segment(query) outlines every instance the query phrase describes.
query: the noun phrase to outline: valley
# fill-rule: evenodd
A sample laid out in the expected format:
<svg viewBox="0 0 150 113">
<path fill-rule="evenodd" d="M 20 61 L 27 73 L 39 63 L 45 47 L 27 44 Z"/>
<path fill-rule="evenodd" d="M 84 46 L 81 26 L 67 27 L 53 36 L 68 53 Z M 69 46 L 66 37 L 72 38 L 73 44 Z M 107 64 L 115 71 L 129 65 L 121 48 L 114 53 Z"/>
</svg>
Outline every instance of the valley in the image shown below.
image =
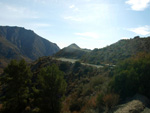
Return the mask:
<svg viewBox="0 0 150 113">
<path fill-rule="evenodd" d="M 150 90 L 149 92 L 150 84 L 150 44 L 150 37 L 138 37 L 138 36 L 128 39 L 123 39 L 106 47 L 98 49 L 92 49 L 94 50 L 80 48 L 77 44 L 74 43 L 64 48 L 60 49 L 58 45 L 43 38 L 32 31 L 24 28 L 18 27 L 1 26 L 0 29 L 0 83 L 0 112 L 5 113 L 9 112 L 24 113 L 49 113 L 50 111 L 53 113 L 130 113 L 131 111 L 135 113 L 148 113 L 150 104 Z"/>
</svg>

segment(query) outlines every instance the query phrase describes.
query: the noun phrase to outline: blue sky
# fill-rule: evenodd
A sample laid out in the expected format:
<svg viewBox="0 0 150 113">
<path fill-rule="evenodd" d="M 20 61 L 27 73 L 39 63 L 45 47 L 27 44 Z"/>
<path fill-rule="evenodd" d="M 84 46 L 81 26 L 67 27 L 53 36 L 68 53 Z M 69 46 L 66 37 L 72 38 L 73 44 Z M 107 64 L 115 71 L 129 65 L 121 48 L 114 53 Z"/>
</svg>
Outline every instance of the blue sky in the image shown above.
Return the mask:
<svg viewBox="0 0 150 113">
<path fill-rule="evenodd" d="M 12 26 L 18 26 L 33 30 L 36 33 L 52 42 L 56 43 L 61 48 L 65 47 L 73 43 L 75 43 L 82 48 L 94 49 L 95 48 L 101 48 L 116 42 L 121 39 L 125 39 L 132 38 L 138 35 L 142 37 L 150 36 L 150 0 L 0 0 L 0 25 L 5 26 L 5 25 Z"/>
</svg>

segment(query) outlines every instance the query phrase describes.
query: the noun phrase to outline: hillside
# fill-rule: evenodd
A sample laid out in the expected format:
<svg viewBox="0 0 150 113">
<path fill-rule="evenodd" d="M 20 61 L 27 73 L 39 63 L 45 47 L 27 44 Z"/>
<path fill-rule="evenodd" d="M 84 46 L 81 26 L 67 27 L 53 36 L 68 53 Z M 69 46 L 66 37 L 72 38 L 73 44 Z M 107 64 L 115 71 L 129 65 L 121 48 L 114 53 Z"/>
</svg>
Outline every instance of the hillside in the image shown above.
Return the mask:
<svg viewBox="0 0 150 113">
<path fill-rule="evenodd" d="M 114 67 L 111 67 L 106 65 L 100 68 L 97 68 L 93 66 L 85 65 L 77 61 L 73 63 L 66 61 L 57 60 L 57 58 L 50 57 L 41 57 L 35 61 L 31 63 L 29 68 L 32 72 L 32 78 L 31 85 L 28 85 L 28 89 L 34 89 L 29 92 L 29 94 L 34 95 L 30 98 L 32 99 L 31 104 L 26 106 L 31 109 L 26 113 L 33 112 L 38 109 L 43 109 L 41 106 L 43 103 L 35 100 L 46 99 L 47 104 L 44 100 L 44 107 L 45 108 L 50 108 L 51 105 L 45 107 L 49 102 L 45 96 L 51 98 L 50 94 L 54 94 L 53 91 L 47 92 L 52 88 L 46 87 L 44 90 L 44 95 L 40 95 L 37 97 L 38 93 L 44 89 L 40 88 L 39 84 L 42 84 L 42 86 L 47 86 L 49 85 L 55 89 L 57 89 L 56 84 L 50 84 L 52 80 L 47 78 L 48 76 L 52 74 L 54 78 L 54 73 L 56 68 L 52 69 L 47 73 L 42 72 L 50 66 L 51 67 L 55 66 L 64 76 L 64 79 L 66 82 L 68 84 L 61 87 L 66 87 L 65 93 L 65 97 L 61 103 L 62 107 L 61 109 L 61 113 L 130 113 L 128 112 L 137 113 L 149 113 L 150 110 L 149 107 L 150 90 L 149 92 L 150 85 L 150 81 L 149 83 L 150 78 L 149 74 L 150 72 L 149 68 L 150 64 L 150 54 L 143 53 L 135 55 L 136 56 L 121 62 Z M 18 82 L 13 82 L 15 87 Z M 55 94 L 54 97 L 60 96 L 59 94 Z M 5 102 L 4 101 L 0 104 L 3 108 L 2 104 Z M 9 66 L 10 70 L 12 67 L 14 66 Z M 15 71 L 12 71 L 13 75 L 14 75 Z M 4 75 L 2 81 L 5 78 Z M 33 86 L 37 84 L 39 86 Z M 24 111 L 27 109 L 21 109 Z M 37 113 L 41 113 L 39 110 Z M 20 71 L 22 72 L 22 67 Z M 60 76 L 62 74 L 57 74 Z M 4 90 L 2 90 L 3 92 L 5 94 Z M 42 77 L 46 79 L 42 79 Z M 10 87 L 11 88 L 12 89 L 16 89 Z M 22 76 L 22 73 L 18 73 L 21 74 Z M 14 96 L 10 97 L 13 98 Z M 11 79 L 14 80 L 16 79 Z"/>
<path fill-rule="evenodd" d="M 81 49 L 78 45 L 74 44 L 73 44 L 69 45 L 69 46 L 62 49 L 53 56 L 58 57 L 70 58 L 74 59 L 79 59 L 85 54 L 90 52 L 92 50 L 85 49 Z"/>
<path fill-rule="evenodd" d="M 30 30 L 26 30 L 25 28 L 17 27 L 0 26 L 0 45 L 2 49 L 0 51 L 0 55 L 5 57 L 8 58 L 14 58 L 16 54 L 18 57 L 18 53 L 22 56 L 24 56 L 32 60 L 34 60 L 38 58 L 39 57 L 44 56 L 48 56 L 53 54 L 59 51 L 59 47 L 55 44 L 39 36 L 32 31 Z"/>
<path fill-rule="evenodd" d="M 42 56 L 48 56 L 52 55 L 57 52 L 59 51 L 59 47 L 56 44 L 49 41 L 37 35 L 37 34 L 30 30 L 26 30 L 25 28 L 19 27 L 18 27 L 0 26 L 0 62 L 0 68 L 2 68 L 6 66 L 9 61 L 9 60 L 14 59 L 18 59 L 18 60 L 23 58 L 24 59 L 28 61 L 34 60 Z"/>
<path fill-rule="evenodd" d="M 118 64 L 114 67 L 105 66 L 101 68 L 96 68 L 92 66 L 84 65 L 83 64 L 79 62 L 71 63 L 67 61 L 63 61 L 57 60 L 51 57 L 43 57 L 39 59 L 32 63 L 32 70 L 35 75 L 33 76 L 36 76 L 39 71 L 42 67 L 50 66 L 54 64 L 58 66 L 60 70 L 64 72 L 64 79 L 65 79 L 67 83 L 66 96 L 65 100 L 63 102 L 62 113 L 74 113 L 72 112 L 81 113 L 130 113 L 128 112 L 137 113 L 149 113 L 150 109 L 149 108 L 149 85 L 149 66 L 150 62 L 148 62 L 150 58 L 150 55 L 147 56 L 147 54 L 143 54 L 139 56 L 138 55 L 134 58 L 130 58 L 130 60 L 126 60 L 126 62 L 122 62 L 119 66 Z M 124 97 L 126 98 L 123 98 L 121 92 L 123 92 L 123 94 L 131 94 Z M 115 82 L 111 81 L 115 80 Z M 117 93 L 116 91 L 115 89 L 117 89 Z M 140 91 L 136 90 L 139 89 Z M 142 86 L 142 91 L 141 89 Z"/>
<path fill-rule="evenodd" d="M 83 62 L 86 62 L 96 64 L 101 64 L 105 63 L 106 64 L 110 63 L 115 64 L 119 61 L 123 60 L 127 58 L 129 58 L 134 55 L 140 52 L 144 52 L 149 53 L 150 51 L 150 37 L 141 38 L 137 36 L 132 39 L 121 40 L 109 46 L 105 47 L 101 49 L 95 49 L 91 52 L 87 54 L 86 54 L 81 58 Z"/>
<path fill-rule="evenodd" d="M 97 68 L 93 66 L 85 65 L 83 65 L 79 62 L 72 63 L 64 61 L 56 60 L 54 58 L 50 57 L 41 57 L 41 58 L 33 62 L 31 66 L 31 69 L 34 74 L 35 78 L 39 72 L 43 67 L 52 66 L 52 64 L 54 64 L 58 66 L 61 71 L 63 71 L 64 75 L 64 79 L 65 79 L 67 83 L 66 94 L 65 100 L 63 101 L 62 112 L 63 113 L 74 113 L 72 112 L 81 113 L 88 113 L 87 111 L 91 110 L 89 109 L 95 109 L 95 107 L 94 108 L 92 107 L 97 105 L 93 104 L 96 103 L 96 98 L 99 92 L 101 91 L 105 92 L 106 91 L 106 87 L 108 84 L 110 80 L 109 74 L 110 76 L 111 72 L 111 68 L 107 67 L 103 68 Z"/>
</svg>

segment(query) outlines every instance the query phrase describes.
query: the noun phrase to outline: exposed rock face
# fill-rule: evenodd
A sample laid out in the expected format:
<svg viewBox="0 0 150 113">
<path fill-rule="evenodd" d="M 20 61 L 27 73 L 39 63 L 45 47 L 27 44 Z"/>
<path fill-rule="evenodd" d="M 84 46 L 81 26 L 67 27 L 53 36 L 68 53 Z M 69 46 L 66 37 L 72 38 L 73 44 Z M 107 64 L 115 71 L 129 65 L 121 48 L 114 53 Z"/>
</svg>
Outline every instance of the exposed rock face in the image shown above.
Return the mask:
<svg viewBox="0 0 150 113">
<path fill-rule="evenodd" d="M 120 106 L 120 108 L 116 111 L 113 113 L 141 113 L 145 108 L 145 107 L 141 101 L 137 100 L 134 100 L 132 101 Z"/>
<path fill-rule="evenodd" d="M 144 96 L 138 94 L 136 95 L 128 102 L 124 104 L 117 107 L 118 108 L 115 112 L 114 110 L 114 113 L 150 113 L 150 109 L 148 108 L 149 106 L 149 99 Z"/>
<path fill-rule="evenodd" d="M 39 57 L 44 56 L 48 56 L 52 55 L 60 50 L 58 46 L 56 44 L 49 41 L 37 35 L 37 34 L 30 30 L 28 30 L 24 28 L 18 27 L 0 26 L 0 48 L 1 46 L 0 54 L 0 58 L 15 59 L 22 58 L 26 57 L 25 58 L 33 60 L 37 59 Z"/>
<path fill-rule="evenodd" d="M 3 68 L 7 66 L 7 65 L 11 59 L 17 59 L 15 60 L 25 59 L 26 61 L 30 61 L 35 60 L 40 57 L 45 56 L 50 56 L 59 51 L 60 50 L 58 46 L 56 44 L 49 41 L 37 35 L 37 34 L 30 30 L 24 29 L 26 28 L 18 27 L 0 26 L 0 73 L 2 73 Z"/>
</svg>

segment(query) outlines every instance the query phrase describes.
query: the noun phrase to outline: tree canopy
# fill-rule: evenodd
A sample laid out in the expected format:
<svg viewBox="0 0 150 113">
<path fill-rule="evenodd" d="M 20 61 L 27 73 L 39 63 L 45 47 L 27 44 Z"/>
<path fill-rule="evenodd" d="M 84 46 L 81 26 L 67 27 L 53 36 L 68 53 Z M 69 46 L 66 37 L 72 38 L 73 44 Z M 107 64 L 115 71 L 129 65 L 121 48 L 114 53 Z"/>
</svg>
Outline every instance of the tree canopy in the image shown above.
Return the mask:
<svg viewBox="0 0 150 113">
<path fill-rule="evenodd" d="M 31 83 L 31 78 L 32 74 L 29 68 L 24 60 L 22 60 L 19 62 L 15 61 L 17 60 L 12 60 L 9 65 L 5 68 L 3 75 L 0 77 L 1 89 L 2 94 L 0 99 L 3 104 L 3 108 L 2 112 L 7 113 L 19 113 L 23 112 L 28 105 L 29 103 L 29 99 L 30 95 L 29 86 Z"/>
<path fill-rule="evenodd" d="M 149 83 L 150 77 L 150 54 L 141 53 L 134 57 L 129 59 L 122 62 L 116 67 L 115 71 L 115 75 L 111 84 L 112 86 L 112 90 L 113 88 L 115 92 L 119 93 L 121 97 L 125 98 L 126 97 L 132 96 L 137 93 L 139 93 L 145 95 L 149 97 L 150 95 L 150 81 Z"/>
<path fill-rule="evenodd" d="M 35 101 L 40 113 L 60 113 L 61 107 L 62 98 L 63 98 L 66 88 L 66 83 L 64 79 L 63 78 L 63 74 L 58 68 L 56 65 L 52 65 L 41 69 L 40 73 L 38 75 L 36 84 L 35 95 Z"/>
</svg>

